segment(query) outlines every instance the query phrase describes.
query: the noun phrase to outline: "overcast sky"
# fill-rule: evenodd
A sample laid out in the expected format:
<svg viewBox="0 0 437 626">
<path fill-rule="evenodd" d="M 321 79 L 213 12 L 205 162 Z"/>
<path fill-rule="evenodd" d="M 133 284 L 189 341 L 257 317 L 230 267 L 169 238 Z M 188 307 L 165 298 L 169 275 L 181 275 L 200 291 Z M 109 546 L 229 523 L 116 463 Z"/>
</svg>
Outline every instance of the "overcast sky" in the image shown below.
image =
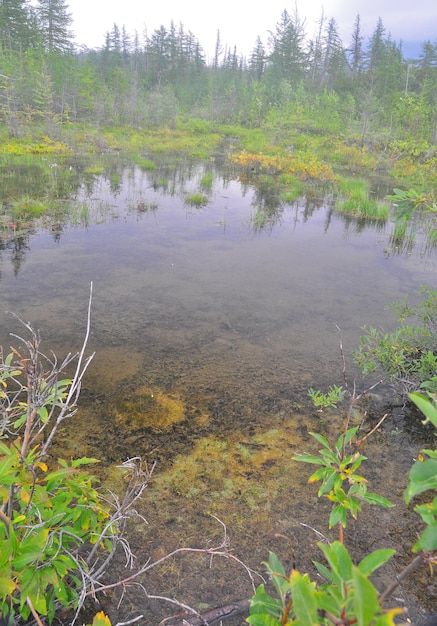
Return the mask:
<svg viewBox="0 0 437 626">
<path fill-rule="evenodd" d="M 145 26 L 149 35 L 162 25 L 168 27 L 172 19 L 176 25 L 183 24 L 186 32 L 190 30 L 199 41 L 208 58 L 212 57 L 218 29 L 223 46 L 232 49 L 236 44 L 238 53 L 248 55 L 253 48 L 258 34 L 266 45 L 269 31 L 273 31 L 284 9 L 292 14 L 296 6 L 300 17 L 306 20 L 306 29 L 309 36 L 313 35 L 323 11 L 326 18 L 335 17 L 344 43 L 348 45 L 356 15 L 360 14 L 363 34 L 368 37 L 375 28 L 378 18 L 382 18 L 385 28 L 395 41 L 422 42 L 428 39 L 437 41 L 437 0 L 300 0 L 288 2 L 283 0 L 155 0 L 66 0 L 73 18 L 73 29 L 78 44 L 82 44 L 95 48 L 103 46 L 106 32 L 111 30 L 115 22 L 120 28 L 124 25 L 128 33 L 132 34 L 136 31 L 142 36 Z"/>
</svg>

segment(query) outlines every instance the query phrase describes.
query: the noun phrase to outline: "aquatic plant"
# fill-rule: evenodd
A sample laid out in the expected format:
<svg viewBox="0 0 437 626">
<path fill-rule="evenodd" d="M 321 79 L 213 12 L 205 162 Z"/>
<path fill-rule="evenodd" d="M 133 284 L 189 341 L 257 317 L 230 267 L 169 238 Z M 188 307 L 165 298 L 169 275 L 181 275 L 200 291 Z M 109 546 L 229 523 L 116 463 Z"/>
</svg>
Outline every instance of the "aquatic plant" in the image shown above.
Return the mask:
<svg viewBox="0 0 437 626">
<path fill-rule="evenodd" d="M 352 197 L 358 200 L 360 199 L 364 200 L 368 198 L 370 190 L 370 186 L 368 181 L 364 179 L 350 178 L 340 177 L 336 182 L 336 190 L 341 194 L 347 197 Z"/>
<path fill-rule="evenodd" d="M 214 181 L 214 174 L 211 172 L 209 172 L 204 174 L 200 180 L 199 184 L 201 189 L 207 193 L 211 192 Z"/>
<path fill-rule="evenodd" d="M 152 171 L 156 169 L 156 164 L 153 160 L 147 159 L 139 155 L 131 155 L 131 157 L 134 163 L 143 170 L 146 171 Z"/>
<path fill-rule="evenodd" d="M 350 215 L 357 218 L 366 218 L 383 221 L 387 220 L 389 213 L 389 208 L 385 203 L 381 203 L 375 200 L 369 198 L 365 199 L 351 197 L 342 202 L 336 203 L 335 208 L 336 211 Z"/>
<path fill-rule="evenodd" d="M 93 164 L 95 165 L 90 165 L 85 168 L 85 173 L 87 174 L 96 175 L 100 175 L 104 172 L 104 168 L 102 165 L 98 164 Z"/>
<path fill-rule="evenodd" d="M 389 241 L 390 249 L 400 252 L 405 253 L 411 252 L 413 248 L 415 240 L 415 233 L 411 226 L 405 221 L 395 221 L 391 233 L 390 231 Z"/>
<path fill-rule="evenodd" d="M 48 211 L 48 204 L 32 198 L 28 197 L 23 197 L 18 200 L 14 202 L 11 207 L 10 212 L 13 218 L 18 219 L 29 219 L 38 217 L 42 215 Z"/>
<path fill-rule="evenodd" d="M 368 182 L 362 179 L 344 178 L 340 178 L 335 185 L 340 198 L 335 201 L 335 209 L 337 212 L 347 214 L 357 218 L 365 218 L 384 221 L 387 220 L 389 213 L 389 208 L 387 204 L 370 198 L 370 187 Z"/>
<path fill-rule="evenodd" d="M 195 207 L 203 207 L 207 205 L 208 203 L 208 197 L 203 194 L 199 192 L 188 194 L 187 194 L 184 199 L 185 204 Z"/>
</svg>

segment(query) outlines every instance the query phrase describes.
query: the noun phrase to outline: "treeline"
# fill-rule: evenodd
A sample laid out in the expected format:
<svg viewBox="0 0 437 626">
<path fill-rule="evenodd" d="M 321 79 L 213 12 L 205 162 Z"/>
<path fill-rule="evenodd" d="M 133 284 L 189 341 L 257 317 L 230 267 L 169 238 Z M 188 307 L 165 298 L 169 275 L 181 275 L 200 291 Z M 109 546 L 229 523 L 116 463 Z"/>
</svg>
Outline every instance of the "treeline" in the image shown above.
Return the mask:
<svg viewBox="0 0 437 626">
<path fill-rule="evenodd" d="M 213 58 L 208 63 L 197 37 L 181 25 L 163 26 L 151 33 L 130 34 L 115 24 L 98 50 L 74 47 L 71 15 L 65 0 L 36 0 L 32 6 L 25 0 L 0 0 L 0 119 L 11 135 L 23 135 L 30 124 L 42 123 L 50 136 L 56 136 L 66 123 L 89 123 L 96 126 L 127 125 L 138 127 L 172 124 L 182 116 L 252 126 L 267 126 L 279 133 L 288 124 L 300 125 L 310 132 L 329 131 L 358 134 L 363 142 L 413 139 L 437 144 L 437 42 L 424 41 L 417 59 L 405 59 L 400 43 L 393 40 L 380 19 L 370 37 L 364 37 L 358 15 L 347 47 L 342 40 L 336 20 L 321 17 L 317 34 L 308 38 L 304 23 L 296 12 L 291 14 L 284 10 L 265 44 L 258 37 L 248 59 L 223 45 L 218 32 Z"/>
</svg>

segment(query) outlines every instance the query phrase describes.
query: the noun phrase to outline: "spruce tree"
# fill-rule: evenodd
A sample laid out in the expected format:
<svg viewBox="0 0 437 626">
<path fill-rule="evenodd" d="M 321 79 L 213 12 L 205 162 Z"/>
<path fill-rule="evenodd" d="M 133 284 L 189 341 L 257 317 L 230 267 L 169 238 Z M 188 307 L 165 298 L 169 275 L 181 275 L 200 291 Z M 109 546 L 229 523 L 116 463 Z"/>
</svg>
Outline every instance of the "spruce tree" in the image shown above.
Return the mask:
<svg viewBox="0 0 437 626">
<path fill-rule="evenodd" d="M 36 44 L 38 39 L 38 32 L 32 17 L 32 13 L 28 6 L 27 0 L 0 0 L 0 43 L 3 49 L 16 50 L 25 50 L 30 46 Z"/>
<path fill-rule="evenodd" d="M 72 46 L 73 34 L 70 28 L 73 20 L 69 12 L 69 8 L 65 0 L 38 0 L 35 9 L 44 47 L 49 52 L 68 52 L 72 51 L 73 45 Z"/>
</svg>

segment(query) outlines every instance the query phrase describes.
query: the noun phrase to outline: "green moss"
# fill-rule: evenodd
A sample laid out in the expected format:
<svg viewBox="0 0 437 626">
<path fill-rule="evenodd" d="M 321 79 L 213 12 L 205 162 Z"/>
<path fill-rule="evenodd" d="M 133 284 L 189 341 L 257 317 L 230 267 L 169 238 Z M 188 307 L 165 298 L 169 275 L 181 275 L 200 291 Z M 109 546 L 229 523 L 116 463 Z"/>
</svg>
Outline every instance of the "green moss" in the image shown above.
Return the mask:
<svg viewBox="0 0 437 626">
<path fill-rule="evenodd" d="M 196 498 L 197 502 L 203 502 L 206 509 L 223 512 L 228 508 L 230 501 L 237 499 L 251 508 L 256 508 L 260 503 L 264 506 L 281 491 L 286 491 L 289 478 L 296 470 L 296 465 L 292 462 L 290 450 L 297 447 L 297 440 L 293 427 L 293 421 L 280 428 L 274 428 L 255 436 L 246 438 L 242 441 L 231 437 L 225 440 L 212 435 L 199 440 L 190 453 L 177 456 L 174 460 L 171 468 L 155 477 L 153 497 L 169 498 L 176 493 L 181 497 L 188 499 Z"/>
<path fill-rule="evenodd" d="M 119 400 L 116 406 L 116 416 L 118 420 L 139 427 L 148 427 L 161 429 L 165 429 L 185 419 L 185 405 L 177 396 L 168 396 L 159 391 L 153 391 L 143 386 L 135 392 Z"/>
</svg>

